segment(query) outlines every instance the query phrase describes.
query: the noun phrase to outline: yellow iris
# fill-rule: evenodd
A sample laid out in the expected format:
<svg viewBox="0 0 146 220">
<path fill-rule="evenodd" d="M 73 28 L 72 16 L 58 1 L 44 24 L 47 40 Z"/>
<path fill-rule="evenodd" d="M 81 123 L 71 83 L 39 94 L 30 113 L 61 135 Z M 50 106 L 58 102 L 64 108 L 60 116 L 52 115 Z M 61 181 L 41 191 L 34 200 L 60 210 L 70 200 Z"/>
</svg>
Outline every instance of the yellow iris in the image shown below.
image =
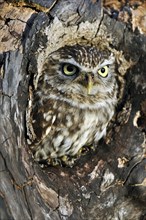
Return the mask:
<svg viewBox="0 0 146 220">
<path fill-rule="evenodd" d="M 75 66 L 71 64 L 64 64 L 63 66 L 63 70 L 62 68 L 64 74 L 70 76 L 71 76 L 77 73 L 78 72 L 78 68 Z"/>
<path fill-rule="evenodd" d="M 102 77 L 105 77 L 103 78 L 107 77 L 109 71 L 107 70 L 109 70 L 108 66 L 106 66 L 102 67 L 102 68 L 98 70 L 98 74 Z"/>
</svg>

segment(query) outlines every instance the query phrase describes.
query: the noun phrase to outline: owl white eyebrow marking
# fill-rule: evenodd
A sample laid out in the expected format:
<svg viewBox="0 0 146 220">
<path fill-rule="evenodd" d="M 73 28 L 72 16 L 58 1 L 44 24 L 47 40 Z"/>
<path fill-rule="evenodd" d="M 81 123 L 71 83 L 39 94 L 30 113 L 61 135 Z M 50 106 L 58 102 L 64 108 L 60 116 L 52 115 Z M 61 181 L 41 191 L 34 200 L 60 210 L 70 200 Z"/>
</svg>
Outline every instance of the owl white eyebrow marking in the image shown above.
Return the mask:
<svg viewBox="0 0 146 220">
<path fill-rule="evenodd" d="M 112 53 L 109 58 L 104 60 L 104 62 L 99 64 L 100 68 L 104 66 L 113 64 L 115 61 L 115 59 Z"/>
<path fill-rule="evenodd" d="M 80 68 L 82 67 L 79 63 L 74 60 L 74 58 L 71 58 L 67 59 L 61 59 L 59 60 L 61 64 L 62 63 L 68 63 L 76 66 Z"/>
<path fill-rule="evenodd" d="M 77 62 L 73 59 L 75 58 L 71 58 L 69 59 L 60 59 L 60 63 L 64 62 L 65 63 L 70 63 L 71 65 L 75 65 L 76 66 L 81 70 L 83 71 L 81 72 L 91 72 L 91 70 L 95 70 L 93 68 L 89 68 L 81 65 Z M 95 68 L 97 68 L 96 66 Z"/>
<path fill-rule="evenodd" d="M 104 62 L 100 63 L 99 61 L 99 63 L 95 68 L 94 67 L 92 72 L 95 73 L 101 68 L 105 66 L 113 64 L 115 61 L 115 56 L 114 58 L 113 54 L 111 54 L 108 59 L 105 59 Z"/>
</svg>

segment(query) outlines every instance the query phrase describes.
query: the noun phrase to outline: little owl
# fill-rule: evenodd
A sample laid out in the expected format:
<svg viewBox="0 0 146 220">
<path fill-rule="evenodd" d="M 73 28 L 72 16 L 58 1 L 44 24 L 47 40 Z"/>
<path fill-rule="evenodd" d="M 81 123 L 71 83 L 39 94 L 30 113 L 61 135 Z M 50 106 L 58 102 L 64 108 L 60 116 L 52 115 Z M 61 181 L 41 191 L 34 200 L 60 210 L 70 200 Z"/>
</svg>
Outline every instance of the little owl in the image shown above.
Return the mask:
<svg viewBox="0 0 146 220">
<path fill-rule="evenodd" d="M 106 133 L 106 128 L 114 113 L 114 111 L 117 101 L 117 83 L 115 69 L 115 59 L 113 54 L 108 49 L 92 46 L 85 46 L 77 44 L 70 46 L 65 46 L 48 55 L 44 62 L 41 75 L 38 80 L 37 88 L 32 91 L 32 107 L 30 115 L 31 125 L 28 126 L 29 132 L 29 143 L 33 151 L 35 160 L 39 161 L 58 161 L 65 160 L 62 158 L 74 158 L 84 146 L 88 146 L 94 143 L 96 144 Z"/>
</svg>

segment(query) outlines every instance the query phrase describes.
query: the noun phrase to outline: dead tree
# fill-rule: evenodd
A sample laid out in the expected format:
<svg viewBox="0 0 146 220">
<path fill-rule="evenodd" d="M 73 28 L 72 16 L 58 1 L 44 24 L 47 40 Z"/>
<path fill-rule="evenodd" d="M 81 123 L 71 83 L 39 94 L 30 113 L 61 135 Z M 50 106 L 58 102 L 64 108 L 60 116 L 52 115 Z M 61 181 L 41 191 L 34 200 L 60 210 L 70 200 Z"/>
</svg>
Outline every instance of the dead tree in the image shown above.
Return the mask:
<svg viewBox="0 0 146 220">
<path fill-rule="evenodd" d="M 101 1 L 85 0 L 76 1 L 62 0 L 36 1 L 20 1 L 10 0 L 6 2 L 1 1 L 1 27 L 0 31 L 1 43 L 0 50 L 1 48 L 0 62 L 1 66 L 0 85 L 0 146 L 1 152 L 0 156 L 1 174 L 0 178 L 1 184 L 1 220 L 27 220 L 32 219 L 47 220 L 68 219 L 75 220 L 79 219 L 102 220 L 116 219 L 125 220 L 142 220 L 146 219 L 146 147 L 145 143 L 146 121 L 146 38 L 146 31 L 144 23 L 146 16 L 144 13 L 146 4 L 138 0 L 136 4 L 131 1 L 120 8 L 115 8 L 114 3 L 112 7 L 108 6 L 108 1 L 105 1 L 103 6 Z M 38 51 L 42 51 L 47 47 L 48 39 L 52 38 L 56 42 L 57 31 L 60 27 L 64 32 L 59 36 L 58 44 L 65 39 L 66 31 L 81 31 L 90 37 L 96 36 L 101 33 L 111 40 L 111 47 L 120 52 L 125 58 L 124 62 L 119 54 L 119 62 L 123 63 L 121 73 L 127 71 L 123 78 L 125 82 L 123 97 L 117 108 L 115 118 L 109 127 L 107 135 L 105 140 L 100 141 L 96 149 L 88 152 L 80 157 L 73 168 L 59 166 L 55 167 L 42 167 L 34 161 L 26 141 L 26 109 L 28 102 L 28 90 L 31 79 L 31 72 L 38 71 L 35 56 L 39 56 Z M 85 23 L 88 28 L 88 35 L 84 28 Z M 40 61 L 40 66 L 43 56 L 43 52 Z M 138 9 L 140 14 L 136 15 Z M 54 29 L 50 28 L 55 24 Z"/>
</svg>

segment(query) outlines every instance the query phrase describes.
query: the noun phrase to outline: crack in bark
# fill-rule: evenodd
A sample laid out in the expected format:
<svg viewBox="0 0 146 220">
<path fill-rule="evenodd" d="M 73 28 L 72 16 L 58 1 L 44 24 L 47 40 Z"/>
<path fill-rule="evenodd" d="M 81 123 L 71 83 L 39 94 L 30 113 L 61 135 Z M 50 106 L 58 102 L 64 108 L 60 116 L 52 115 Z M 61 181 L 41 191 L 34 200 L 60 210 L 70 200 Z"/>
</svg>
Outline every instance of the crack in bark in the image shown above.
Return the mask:
<svg viewBox="0 0 146 220">
<path fill-rule="evenodd" d="M 1 152 L 0 153 L 4 161 L 4 164 L 6 168 L 4 171 L 6 170 L 9 174 L 11 181 L 14 191 L 17 189 L 18 190 L 22 190 L 24 195 L 24 199 L 25 199 L 27 205 L 27 209 L 29 212 L 31 220 L 33 220 L 32 214 L 31 212 L 27 198 L 27 195 L 26 195 L 24 187 L 29 185 L 32 184 L 33 180 L 33 177 L 32 177 L 27 181 L 23 184 L 21 185 L 17 184 L 9 168 L 8 168 L 6 160 Z M 8 205 L 7 206 L 7 207 L 10 213 L 11 213 L 11 212 Z M 6 142 L 6 141 L 8 138 L 7 139 L 2 143 Z M 4 196 L 3 196 L 4 198 L 6 197 Z M 6 198 L 5 201 L 7 201 Z"/>
<path fill-rule="evenodd" d="M 23 190 L 24 196 L 28 209 L 28 210 L 31 220 L 33 220 L 33 216 L 31 212 L 31 211 L 27 197 L 27 196 L 24 188 Z"/>
<path fill-rule="evenodd" d="M 9 174 L 11 180 L 11 184 L 12 183 L 15 181 L 13 176 L 9 168 L 8 167 L 6 160 L 1 151 L 0 153 L 2 158 L 4 162 L 4 164 L 6 168 L 6 169 Z M 15 190 L 13 183 L 12 185 L 14 190 Z"/>
<path fill-rule="evenodd" d="M 12 98 L 14 94 L 10 95 L 7 94 L 2 91 L 0 91 L 0 95 L 5 96 L 11 99 Z"/>
<path fill-rule="evenodd" d="M 102 12 L 102 15 L 98 26 L 97 31 L 95 35 L 96 38 L 100 30 L 101 26 L 103 22 L 104 16 L 104 12 Z"/>
<path fill-rule="evenodd" d="M 48 13 L 54 8 L 58 1 L 59 0 L 54 0 L 54 1 L 51 6 L 48 7 L 44 6 L 43 5 L 43 0 L 42 2 L 40 1 L 42 4 L 41 6 L 38 2 L 38 4 L 33 1 L 29 0 L 31 1 L 25 2 L 27 1 L 19 1 L 21 2 L 15 1 L 17 2 L 12 1 L 13 6 L 18 7 L 29 8 L 35 11 L 36 12 L 44 12 Z M 9 2 L 11 2 L 10 0 Z"/>
<path fill-rule="evenodd" d="M 126 185 L 126 183 L 130 177 L 131 174 L 136 167 L 143 161 L 144 157 L 140 157 L 142 158 L 134 164 L 129 171 L 127 175 L 127 176 L 123 182 L 123 185 Z"/>
<path fill-rule="evenodd" d="M 12 137 L 10 137 L 6 138 L 3 142 L 0 143 L 2 145 L 8 141 L 6 140 L 8 140 Z M 1 152 L 0 151 L 0 153 L 1 153 Z"/>
<path fill-rule="evenodd" d="M 5 195 L 0 192 L 0 195 L 4 201 L 7 209 L 4 211 L 6 211 L 6 215 L 10 217 L 11 216 L 12 217 L 11 211 L 5 196 L 3 196 Z M 10 220 L 14 220 L 14 218 L 10 218 L 12 219 L 8 219 Z M 2 219 L 0 220 L 5 220 L 3 219 Z M 9 216 L 9 214 L 10 214 L 10 215 Z"/>
</svg>

